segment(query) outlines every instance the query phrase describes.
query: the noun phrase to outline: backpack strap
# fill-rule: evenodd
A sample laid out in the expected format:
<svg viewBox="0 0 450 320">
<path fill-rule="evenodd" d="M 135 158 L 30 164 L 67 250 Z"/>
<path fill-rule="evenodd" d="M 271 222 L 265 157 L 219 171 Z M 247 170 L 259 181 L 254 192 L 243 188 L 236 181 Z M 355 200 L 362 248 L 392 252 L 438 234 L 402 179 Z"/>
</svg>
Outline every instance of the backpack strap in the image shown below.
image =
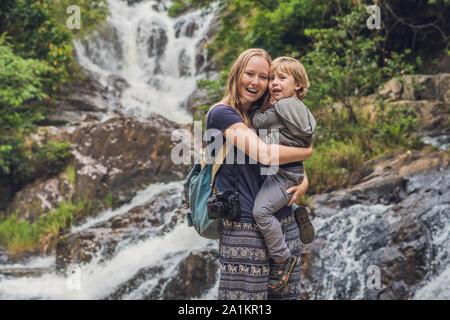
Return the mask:
<svg viewBox="0 0 450 320">
<path fill-rule="evenodd" d="M 224 145 L 222 147 L 216 157 L 213 165 L 211 179 L 211 186 L 213 185 L 216 173 L 217 173 L 226 157 L 229 152 L 234 145 L 230 142 L 225 141 Z"/>
</svg>

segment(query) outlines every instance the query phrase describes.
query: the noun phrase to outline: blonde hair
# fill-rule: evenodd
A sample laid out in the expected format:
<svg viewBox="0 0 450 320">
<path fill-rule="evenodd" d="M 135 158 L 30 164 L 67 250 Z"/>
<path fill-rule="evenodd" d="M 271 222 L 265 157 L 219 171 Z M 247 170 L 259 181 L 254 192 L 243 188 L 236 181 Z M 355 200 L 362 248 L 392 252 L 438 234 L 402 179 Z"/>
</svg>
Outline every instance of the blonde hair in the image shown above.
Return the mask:
<svg viewBox="0 0 450 320">
<path fill-rule="evenodd" d="M 304 67 L 299 61 L 295 59 L 290 57 L 283 56 L 275 59 L 272 63 L 271 69 L 271 73 L 276 70 L 279 70 L 292 76 L 297 84 L 302 87 L 297 91 L 297 96 L 302 102 L 307 93 L 310 86 L 310 82 L 308 76 Z"/>
<path fill-rule="evenodd" d="M 264 49 L 254 48 L 252 49 L 248 49 L 242 52 L 236 60 L 230 71 L 227 81 L 225 94 L 221 101 L 211 107 L 208 112 L 218 105 L 225 105 L 230 106 L 235 109 L 249 128 L 252 128 L 250 117 L 251 112 L 257 109 L 258 106 L 265 106 L 269 104 L 270 98 L 268 89 L 258 101 L 254 102 L 248 110 L 245 113 L 242 106 L 245 102 L 240 90 L 240 83 L 246 67 L 249 61 L 252 57 L 259 56 L 267 60 L 270 68 L 272 60 L 269 54 Z"/>
</svg>

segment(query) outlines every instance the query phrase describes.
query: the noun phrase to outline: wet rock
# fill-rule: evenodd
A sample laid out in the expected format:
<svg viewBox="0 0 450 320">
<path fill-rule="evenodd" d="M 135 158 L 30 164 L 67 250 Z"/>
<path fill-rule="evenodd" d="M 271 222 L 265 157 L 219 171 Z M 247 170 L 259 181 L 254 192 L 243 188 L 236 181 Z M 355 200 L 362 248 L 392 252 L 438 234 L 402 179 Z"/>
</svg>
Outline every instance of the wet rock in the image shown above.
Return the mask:
<svg viewBox="0 0 450 320">
<path fill-rule="evenodd" d="M 111 61 L 115 61 L 119 64 L 114 67 L 120 69 L 121 67 L 120 62 L 123 58 L 123 51 L 120 38 L 119 37 L 119 31 L 112 25 L 105 22 L 100 25 L 93 33 L 92 36 L 82 39 L 81 42 L 88 58 L 95 64 L 107 70 L 111 68 Z M 99 55 L 98 52 L 103 52 L 103 55 Z"/>
<path fill-rule="evenodd" d="M 141 269 L 129 280 L 120 286 L 113 294 L 109 295 L 106 299 L 134 299 L 157 300 L 161 299 L 168 300 L 188 300 L 200 297 L 206 291 L 212 288 L 218 279 L 218 253 L 216 249 L 206 250 L 191 252 L 178 263 L 170 274 L 164 274 L 164 267 L 146 267 Z"/>
<path fill-rule="evenodd" d="M 12 262 L 9 258 L 8 254 L 7 253 L 7 249 L 5 248 L 0 247 L 0 265 L 2 265 L 11 264 Z"/>
<path fill-rule="evenodd" d="M 130 87 L 130 86 L 127 81 L 123 77 L 116 75 L 109 75 L 107 78 L 107 85 L 106 90 L 113 93 L 116 97 L 121 97 L 123 93 L 126 89 Z"/>
<path fill-rule="evenodd" d="M 400 152 L 396 154 L 389 155 L 373 161 L 369 161 L 365 163 L 364 167 L 372 169 L 364 170 L 369 174 L 364 176 L 359 180 L 357 185 L 347 188 L 328 193 L 313 196 L 314 202 L 320 205 L 326 203 L 327 207 L 341 208 L 356 204 L 385 203 L 397 203 L 405 198 L 407 182 L 406 176 L 433 168 L 441 169 L 447 167 L 450 160 L 450 157 L 443 152 L 430 152 L 425 150 L 421 151 L 416 151 Z"/>
<path fill-rule="evenodd" d="M 66 90 L 66 94 L 62 94 L 63 99 L 56 102 L 55 110 L 47 115 L 45 120 L 41 122 L 41 125 L 79 125 L 84 122 L 94 121 L 99 120 L 104 113 L 111 108 L 107 90 L 95 78 L 91 73 L 86 70 L 83 70 L 85 78 L 78 79 L 73 81 Z"/>
<path fill-rule="evenodd" d="M 51 140 L 71 141 L 73 158 L 72 164 L 75 176 L 73 182 L 66 171 L 55 177 L 40 179 L 26 186 L 20 191 L 16 193 L 8 208 L 9 213 L 19 209 L 19 217 L 23 217 L 34 222 L 38 216 L 56 207 L 58 203 L 64 199 L 70 200 L 74 203 L 83 199 L 105 199 L 106 195 L 111 192 L 114 204 L 119 205 L 130 200 L 137 190 L 153 182 L 176 180 L 182 179 L 188 172 L 190 166 L 176 165 L 171 161 L 171 149 L 177 142 L 171 142 L 172 131 L 180 127 L 160 116 L 155 115 L 144 120 L 138 120 L 133 117 L 120 116 L 101 123 L 85 124 L 79 127 L 69 127 L 62 129 L 49 128 L 48 132 L 44 136 Z M 83 217 L 75 217 L 76 221 Z"/>
<path fill-rule="evenodd" d="M 148 267 L 140 269 L 132 278 L 125 283 L 121 285 L 110 295 L 105 298 L 105 300 L 121 300 L 130 295 L 133 297 L 133 292 L 142 286 L 144 286 L 149 282 L 151 283 L 153 279 L 158 279 L 164 271 L 164 267 L 160 266 L 158 267 Z M 155 287 L 149 295 L 150 300 L 156 300 L 159 295 L 155 295 L 155 291 L 162 286 L 162 282 L 160 285 Z"/>
<path fill-rule="evenodd" d="M 175 37 L 178 38 L 181 36 L 183 36 L 191 38 L 193 37 L 195 31 L 199 28 L 197 23 L 193 20 L 189 21 L 182 19 L 176 23 L 174 27 L 175 31 Z"/>
<path fill-rule="evenodd" d="M 217 249 L 204 252 L 191 252 L 178 266 L 175 271 L 176 275 L 171 277 L 162 293 L 162 298 L 166 300 L 182 300 L 195 298 L 201 296 L 204 292 L 213 287 L 218 278 L 218 272 L 219 266 Z"/>
<path fill-rule="evenodd" d="M 423 282 L 429 280 L 447 268 L 449 239 L 445 232 L 450 219 L 450 205 L 447 201 L 450 197 L 450 169 L 445 161 L 444 166 L 437 165 L 428 170 L 414 171 L 410 166 L 414 167 L 414 161 L 406 161 L 400 154 L 378 162 L 378 168 L 390 162 L 393 166 L 388 170 L 409 173 L 402 176 L 406 182 L 401 199 L 380 205 L 375 205 L 381 201 L 367 202 L 365 206 L 358 203 L 345 206 L 333 196 L 323 198 L 335 200 L 330 202 L 324 201 L 314 202 L 316 218 L 312 220 L 316 227 L 316 240 L 311 244 L 302 248 L 302 276 L 303 299 L 411 299 Z M 379 287 L 374 287 L 375 282 L 371 270 L 379 270 Z M 343 205 L 339 210 L 330 211 L 325 209 L 336 208 L 337 204 Z M 365 184 L 362 183 L 351 188 L 356 189 Z M 381 172 L 376 166 L 374 172 Z M 394 160 L 399 162 L 396 167 Z"/>
<path fill-rule="evenodd" d="M 39 277 L 46 273 L 52 271 L 46 268 L 0 268 L 0 275 L 11 277 Z"/>
<path fill-rule="evenodd" d="M 148 57 L 162 56 L 164 53 L 166 45 L 167 45 L 168 39 L 165 29 L 156 25 L 155 25 L 152 30 L 152 34 L 151 35 L 148 39 Z"/>
<path fill-rule="evenodd" d="M 204 89 L 196 88 L 189 96 L 186 102 L 185 107 L 189 111 L 193 112 L 195 111 L 195 107 L 202 105 L 212 105 L 213 102 L 206 89 Z"/>
<path fill-rule="evenodd" d="M 180 77 L 183 77 L 190 76 L 190 71 L 189 73 L 190 67 L 190 58 L 187 54 L 185 49 L 184 49 L 180 52 L 178 60 L 178 65 L 179 73 Z"/>
</svg>

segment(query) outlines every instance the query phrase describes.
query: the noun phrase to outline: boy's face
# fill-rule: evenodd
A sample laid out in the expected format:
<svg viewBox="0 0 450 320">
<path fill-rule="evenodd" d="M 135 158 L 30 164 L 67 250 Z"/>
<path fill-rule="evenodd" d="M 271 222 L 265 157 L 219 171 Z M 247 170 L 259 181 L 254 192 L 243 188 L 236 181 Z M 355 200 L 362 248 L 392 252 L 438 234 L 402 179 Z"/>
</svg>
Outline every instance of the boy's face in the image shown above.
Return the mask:
<svg viewBox="0 0 450 320">
<path fill-rule="evenodd" d="M 269 85 L 269 90 L 271 97 L 275 100 L 279 100 L 283 98 L 297 97 L 297 92 L 301 87 L 297 84 L 292 76 L 279 70 L 272 70 L 270 74 Z"/>
</svg>

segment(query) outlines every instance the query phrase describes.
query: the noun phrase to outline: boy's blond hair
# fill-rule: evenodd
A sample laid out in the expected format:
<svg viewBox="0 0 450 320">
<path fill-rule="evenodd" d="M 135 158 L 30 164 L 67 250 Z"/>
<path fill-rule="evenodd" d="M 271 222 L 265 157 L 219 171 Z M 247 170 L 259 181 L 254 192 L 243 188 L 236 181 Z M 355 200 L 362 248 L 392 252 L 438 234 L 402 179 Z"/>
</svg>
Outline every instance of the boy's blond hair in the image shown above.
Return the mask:
<svg viewBox="0 0 450 320">
<path fill-rule="evenodd" d="M 279 70 L 292 76 L 295 82 L 301 86 L 300 90 L 297 91 L 297 96 L 302 102 L 307 93 L 309 86 L 310 88 L 310 83 L 305 69 L 303 65 L 299 61 L 295 59 L 290 57 L 283 56 L 277 58 L 273 60 L 271 67 L 271 73 L 276 70 Z"/>
</svg>

